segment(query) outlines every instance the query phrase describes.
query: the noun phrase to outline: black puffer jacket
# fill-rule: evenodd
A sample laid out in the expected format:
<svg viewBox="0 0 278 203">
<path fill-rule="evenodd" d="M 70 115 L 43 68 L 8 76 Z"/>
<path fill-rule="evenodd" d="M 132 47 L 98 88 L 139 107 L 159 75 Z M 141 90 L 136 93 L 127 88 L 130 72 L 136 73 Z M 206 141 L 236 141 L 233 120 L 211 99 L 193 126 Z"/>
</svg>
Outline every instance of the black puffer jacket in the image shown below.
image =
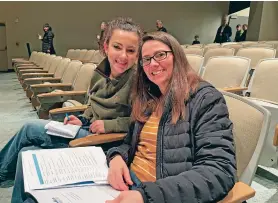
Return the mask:
<svg viewBox="0 0 278 203">
<path fill-rule="evenodd" d="M 48 28 L 50 29 L 46 32 L 45 33 L 42 40 L 42 52 L 46 53 L 55 54 L 56 54 L 53 44 L 54 33 L 52 31 L 51 27 Z M 49 50 L 50 52 L 47 51 Z"/>
<path fill-rule="evenodd" d="M 230 120 L 226 104 L 222 94 L 209 84 L 205 82 L 201 82 L 196 92 L 192 94 L 186 104 L 186 120 L 179 120 L 176 125 L 171 124 L 171 104 L 166 102 L 165 109 L 160 121 L 157 140 L 157 159 L 156 168 L 157 182 L 144 182 L 139 190 L 144 198 L 144 202 L 157 203 L 179 203 L 183 202 L 190 203 L 206 203 L 217 202 L 224 198 L 234 185 L 236 178 L 236 164 L 232 130 L 233 125 Z M 143 124 L 136 122 L 131 127 L 130 131 L 127 135 L 124 144 L 118 147 L 109 150 L 107 156 L 108 161 L 118 152 L 129 166 L 132 161 L 135 153 L 138 140 Z"/>
</svg>

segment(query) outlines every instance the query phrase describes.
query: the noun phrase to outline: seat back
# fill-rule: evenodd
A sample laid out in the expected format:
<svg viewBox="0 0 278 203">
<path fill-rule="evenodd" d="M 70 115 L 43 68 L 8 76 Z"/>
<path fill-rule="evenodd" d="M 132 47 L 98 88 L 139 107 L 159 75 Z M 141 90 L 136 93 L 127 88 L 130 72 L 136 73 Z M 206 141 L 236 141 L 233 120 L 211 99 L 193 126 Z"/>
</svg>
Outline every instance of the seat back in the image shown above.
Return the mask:
<svg viewBox="0 0 278 203">
<path fill-rule="evenodd" d="M 198 75 L 200 75 L 203 64 L 204 58 L 203 56 L 191 54 L 187 54 L 186 57 L 191 67 L 195 70 Z"/>
<path fill-rule="evenodd" d="M 79 52 L 79 57 L 78 58 L 79 60 L 83 60 L 85 56 L 88 51 L 87 49 L 81 49 Z"/>
<path fill-rule="evenodd" d="M 41 66 L 43 66 L 43 70 L 45 71 L 49 71 L 51 65 L 53 61 L 56 56 L 54 55 L 46 55 L 45 58 L 44 64 Z"/>
<path fill-rule="evenodd" d="M 257 45 L 259 43 L 256 41 L 245 41 L 240 43 L 244 46 L 242 47 L 248 47 L 253 45 Z"/>
<path fill-rule="evenodd" d="M 257 168 L 259 159 L 265 142 L 269 127 L 270 121 L 270 115 L 269 111 L 262 107 L 250 101 L 246 98 L 230 93 L 226 92 L 222 92 L 226 101 L 229 113 L 230 118 L 233 123 L 233 133 L 235 145 L 236 152 L 237 166 L 237 175 L 240 181 L 250 185 Z"/>
<path fill-rule="evenodd" d="M 59 63 L 61 62 L 62 58 L 61 56 L 58 56 L 54 57 L 51 63 L 49 68 L 48 73 L 53 73 L 54 74 L 55 73 Z"/>
<path fill-rule="evenodd" d="M 94 55 L 95 50 L 88 50 L 84 57 L 83 58 L 84 61 L 91 61 Z"/>
<path fill-rule="evenodd" d="M 96 65 L 92 63 L 89 63 L 82 65 L 75 79 L 73 86 L 73 90 L 76 91 L 87 91 L 88 87 L 89 88 L 92 76 L 94 71 L 96 67 Z"/>
<path fill-rule="evenodd" d="M 73 57 L 70 59 L 74 60 L 78 60 L 80 55 L 80 51 L 82 50 L 78 49 L 75 49 L 73 53 Z"/>
<path fill-rule="evenodd" d="M 204 55 L 206 53 L 208 49 L 214 48 L 221 47 L 221 44 L 219 43 L 211 43 L 204 46 Z"/>
<path fill-rule="evenodd" d="M 242 44 L 234 43 L 229 43 L 221 45 L 226 48 L 233 48 L 235 51 L 235 55 L 241 47 L 242 49 L 243 47 L 243 45 Z"/>
<path fill-rule="evenodd" d="M 241 57 L 232 56 L 226 57 L 228 56 L 218 56 L 216 57 L 212 57 L 208 60 L 207 64 L 204 68 L 202 75 L 202 78 L 207 81 L 214 85 L 216 88 L 237 87 L 244 87 L 244 85 L 250 69 L 250 59 Z"/>
<path fill-rule="evenodd" d="M 69 49 L 65 57 L 68 58 L 73 58 L 75 50 L 73 49 Z"/>
<path fill-rule="evenodd" d="M 278 87 L 278 58 L 273 58 L 275 59 L 267 59 L 261 60 L 256 68 L 256 69 L 252 78 L 249 85 L 249 89 L 251 93 L 251 97 L 253 97 L 261 99 L 273 101 L 278 103 L 278 96 L 277 91 L 271 91 Z"/>
<path fill-rule="evenodd" d="M 250 47 L 263 47 L 270 48 L 274 48 L 273 44 L 263 43 L 260 43 L 252 45 L 248 46 Z"/>
<path fill-rule="evenodd" d="M 204 55 L 204 66 L 206 66 L 206 64 L 209 58 L 215 56 L 233 56 L 235 50 L 231 48 L 219 47 L 214 48 L 216 47 L 212 48 L 209 48 Z"/>
<path fill-rule="evenodd" d="M 188 45 L 185 47 L 190 48 L 202 48 L 203 46 L 203 44 L 195 44 L 193 45 Z"/>
<path fill-rule="evenodd" d="M 35 62 L 35 59 L 38 53 L 37 51 L 32 51 L 31 55 L 29 59 L 30 62 Z"/>
<path fill-rule="evenodd" d="M 252 47 L 247 47 L 249 48 L 243 48 L 239 49 L 236 55 L 239 56 L 246 57 L 251 59 L 251 69 L 255 69 L 258 63 L 261 59 L 274 58 L 276 53 L 276 50 L 272 48 L 253 47 Z"/>
<path fill-rule="evenodd" d="M 58 63 L 56 70 L 54 74 L 54 78 L 62 78 L 66 69 L 67 69 L 71 60 L 68 58 L 61 58 L 63 59 L 59 62 L 61 63 Z"/>
<path fill-rule="evenodd" d="M 35 60 L 34 58 L 34 63 L 39 66 L 43 64 L 44 58 L 46 55 L 46 54 L 42 52 L 38 52 L 36 55 Z"/>
<path fill-rule="evenodd" d="M 203 48 L 195 47 L 190 47 L 188 48 L 183 48 L 185 54 L 188 55 L 186 54 L 191 54 L 203 56 L 203 52 L 204 52 Z"/>
<path fill-rule="evenodd" d="M 82 65 L 82 63 L 80 61 L 74 60 L 70 62 L 68 67 L 66 69 L 63 75 L 62 79 L 62 83 L 69 83 L 73 84 L 75 77 L 76 79 L 77 74 L 80 69 Z"/>
<path fill-rule="evenodd" d="M 95 50 L 94 54 L 92 58 L 92 63 L 96 64 L 97 65 L 105 58 L 100 52 L 99 50 Z"/>
</svg>

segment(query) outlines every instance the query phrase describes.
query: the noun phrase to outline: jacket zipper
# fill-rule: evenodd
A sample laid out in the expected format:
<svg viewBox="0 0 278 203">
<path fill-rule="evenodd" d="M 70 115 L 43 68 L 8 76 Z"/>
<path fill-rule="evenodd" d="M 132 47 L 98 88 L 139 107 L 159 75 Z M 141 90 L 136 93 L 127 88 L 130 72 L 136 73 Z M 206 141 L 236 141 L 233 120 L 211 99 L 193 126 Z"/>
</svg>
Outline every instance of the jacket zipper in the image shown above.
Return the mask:
<svg viewBox="0 0 278 203">
<path fill-rule="evenodd" d="M 160 164 L 159 162 L 160 168 L 160 177 L 159 175 L 158 179 L 162 179 L 164 178 L 163 171 L 163 135 L 164 131 L 163 133 L 164 126 L 166 122 L 165 122 L 167 118 L 167 112 L 164 112 L 162 115 L 161 119 L 159 123 L 158 139 L 156 140 L 158 140 L 157 145 L 157 149 L 159 149 L 159 154 L 158 152 L 157 158 L 159 155 Z"/>
</svg>

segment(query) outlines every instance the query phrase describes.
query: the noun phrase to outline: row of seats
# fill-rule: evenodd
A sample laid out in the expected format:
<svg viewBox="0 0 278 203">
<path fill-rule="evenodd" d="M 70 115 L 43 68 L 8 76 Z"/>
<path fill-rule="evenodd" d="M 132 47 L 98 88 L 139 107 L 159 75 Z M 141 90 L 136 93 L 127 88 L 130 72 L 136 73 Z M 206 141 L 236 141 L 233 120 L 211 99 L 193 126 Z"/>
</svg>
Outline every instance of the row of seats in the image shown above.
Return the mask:
<svg viewBox="0 0 278 203">
<path fill-rule="evenodd" d="M 236 47 L 242 48 L 243 47 L 260 47 L 277 48 L 278 46 L 278 41 L 245 41 L 243 42 L 226 42 L 221 44 L 219 43 L 202 44 L 198 44 L 192 45 L 186 44 L 182 45 L 183 47 L 188 48 L 193 48 L 200 47 L 198 48 L 216 47 L 230 47 L 230 45 L 233 49 L 233 47 L 237 48 Z"/>
<path fill-rule="evenodd" d="M 253 70 L 261 59 L 270 58 L 275 58 L 276 52 L 276 50 L 272 48 L 264 48 L 256 47 L 240 48 L 235 54 L 235 49 L 233 48 L 222 47 L 219 47 L 215 48 L 208 48 L 204 55 L 204 49 L 200 48 L 188 48 L 184 49 L 184 51 L 186 55 L 190 54 L 201 55 L 199 56 L 204 56 L 204 64 L 205 66 L 207 62 L 210 57 L 217 56 L 233 56 L 246 57 L 251 59 L 251 67 Z"/>
<path fill-rule="evenodd" d="M 93 74 L 96 67 L 95 63 L 88 63 L 82 64 L 82 62 L 77 60 L 72 60 L 68 58 L 63 58 L 59 56 L 51 55 L 42 53 L 38 53 L 41 57 L 38 64 L 34 62 L 21 64 L 20 62 L 14 62 L 14 67 L 21 85 L 26 92 L 26 96 L 30 99 L 34 108 L 38 110 L 38 114 L 40 118 L 48 118 L 48 111 L 53 108 L 57 107 L 61 107 L 62 103 L 68 100 L 74 99 L 76 106 L 78 102 L 80 105 L 85 103 L 87 93 L 91 80 Z"/>
<path fill-rule="evenodd" d="M 84 63 L 90 63 L 99 64 L 104 58 L 104 57 L 100 52 L 99 50 L 95 50 L 79 49 L 69 49 L 66 55 L 66 58 L 68 58 L 72 60 L 78 60 Z"/>
</svg>

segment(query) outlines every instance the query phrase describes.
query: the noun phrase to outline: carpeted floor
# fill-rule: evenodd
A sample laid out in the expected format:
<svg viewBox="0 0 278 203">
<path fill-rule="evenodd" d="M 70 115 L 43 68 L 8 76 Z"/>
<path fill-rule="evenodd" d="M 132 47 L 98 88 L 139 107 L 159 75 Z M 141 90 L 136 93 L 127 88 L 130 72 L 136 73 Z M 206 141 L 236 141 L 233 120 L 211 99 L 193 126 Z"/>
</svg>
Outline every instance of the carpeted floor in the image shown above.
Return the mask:
<svg viewBox="0 0 278 203">
<path fill-rule="evenodd" d="M 8 141 L 18 130 L 25 122 L 35 119 L 38 119 L 36 112 L 34 111 L 21 86 L 18 81 L 15 73 L 12 72 L 8 73 L 0 73 L 0 148 L 1 150 Z M 256 190 L 256 196 L 248 201 L 248 203 L 278 203 L 278 182 L 276 177 L 276 183 L 273 178 L 263 178 L 265 172 L 261 172 L 260 175 L 256 175 L 252 183 L 252 187 Z M 12 187 L 8 188 L 0 188 L 0 203 L 9 203 L 11 198 Z M 273 170 L 278 172 L 276 169 L 271 169 Z"/>
</svg>

